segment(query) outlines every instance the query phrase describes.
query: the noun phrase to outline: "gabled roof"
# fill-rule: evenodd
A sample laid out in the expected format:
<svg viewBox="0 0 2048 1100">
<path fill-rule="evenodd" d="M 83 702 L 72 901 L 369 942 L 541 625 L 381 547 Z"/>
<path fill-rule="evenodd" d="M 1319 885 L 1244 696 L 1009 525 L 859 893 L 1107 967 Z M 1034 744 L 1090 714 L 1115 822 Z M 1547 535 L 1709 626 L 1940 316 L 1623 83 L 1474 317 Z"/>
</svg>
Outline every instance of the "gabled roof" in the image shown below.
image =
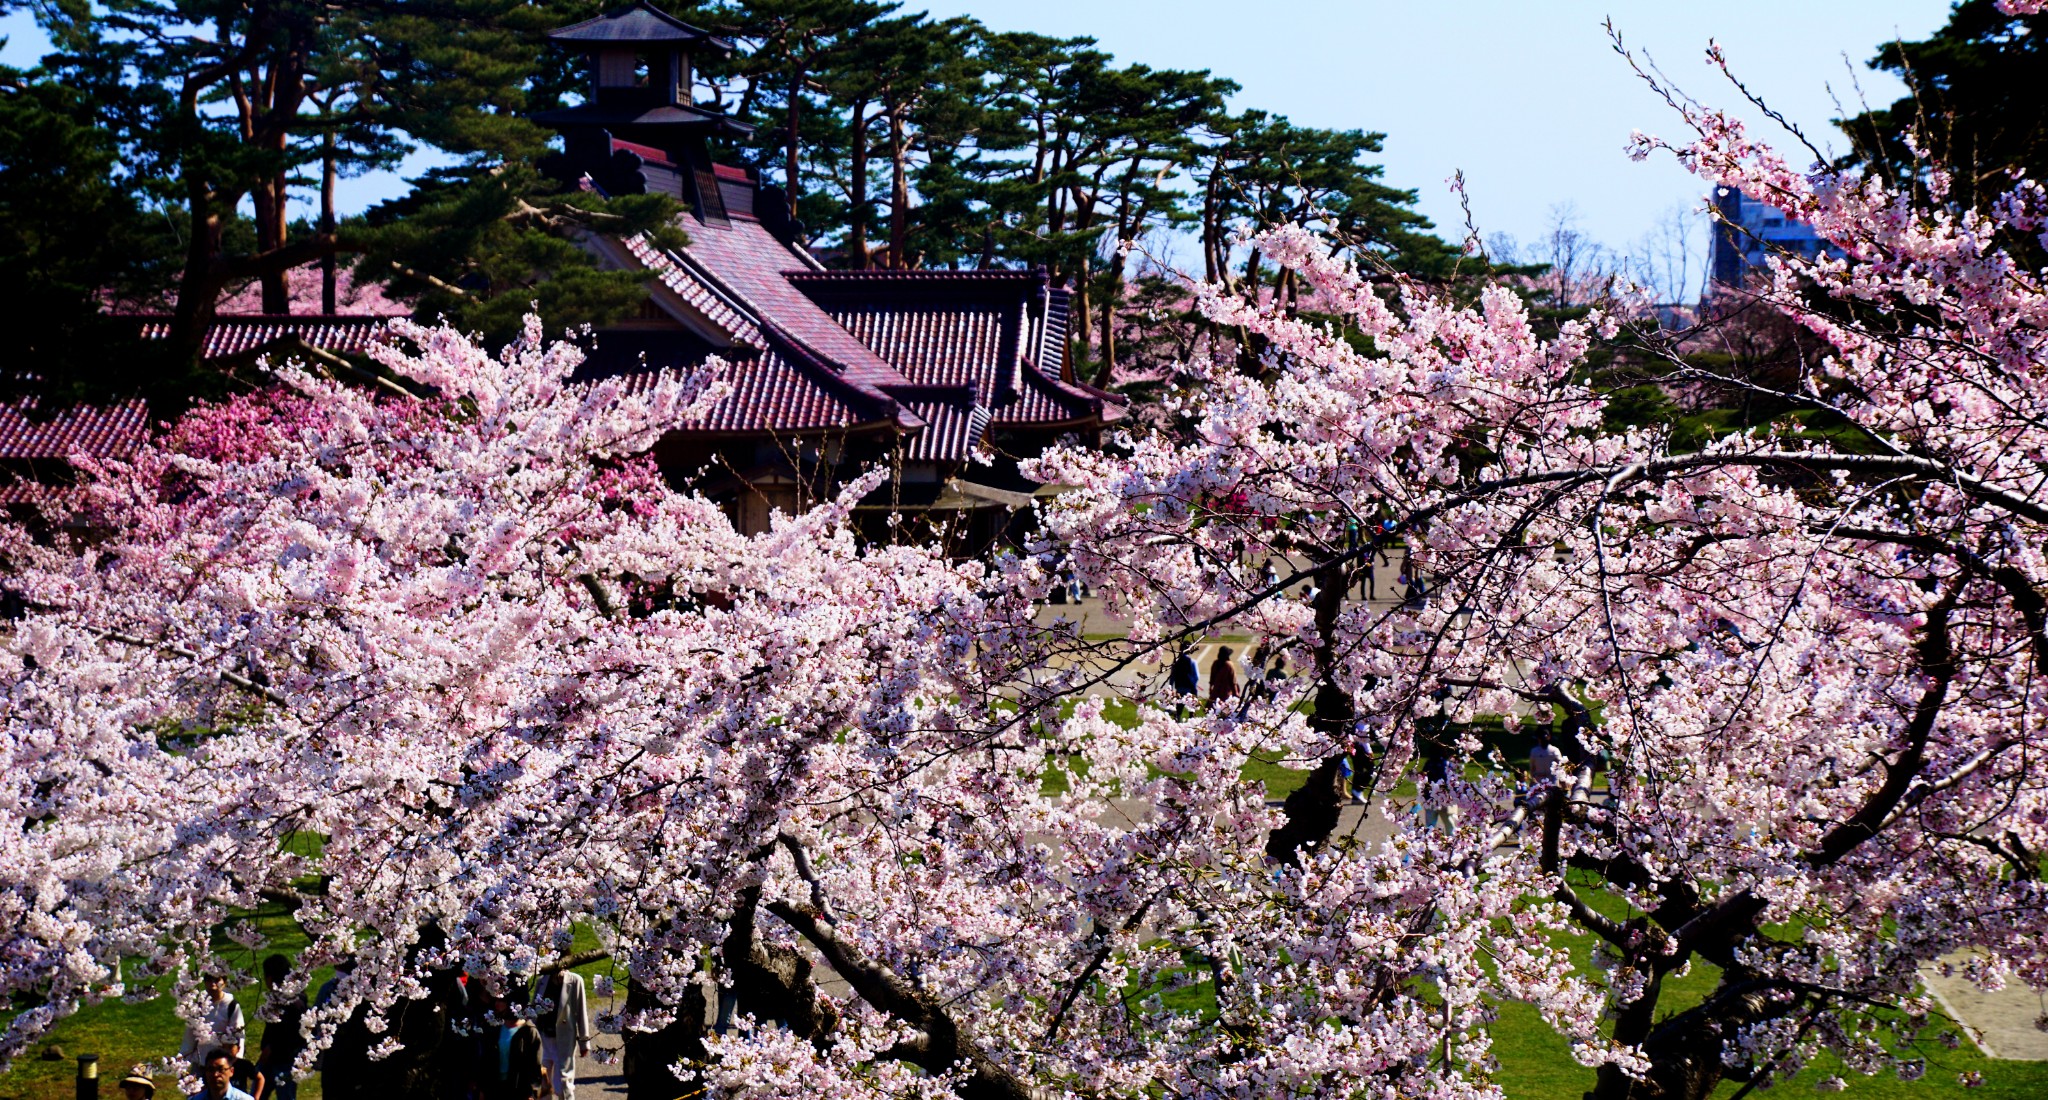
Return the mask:
<svg viewBox="0 0 2048 1100">
<path fill-rule="evenodd" d="M 681 46 L 700 44 L 722 53 L 731 53 L 732 43 L 675 18 L 642 0 L 630 6 L 613 10 L 583 21 L 549 31 L 546 38 L 573 47 L 623 46 L 664 44 Z"/>
<path fill-rule="evenodd" d="M 150 415 L 146 402 L 139 398 L 103 405 L 77 405 L 47 416 L 37 415 L 37 403 L 33 398 L 0 406 L 0 461 L 59 463 L 78 452 L 95 458 L 124 458 L 134 453 L 149 436 Z M 212 360 L 259 354 L 275 346 L 284 352 L 301 343 L 339 354 L 361 354 L 383 337 L 388 318 L 373 316 L 242 315 L 217 317 L 209 327 L 201 343 L 201 358 Z M 164 339 L 170 332 L 168 317 L 144 315 L 135 318 L 144 339 Z"/>
<path fill-rule="evenodd" d="M 734 393 L 716 405 L 705 418 L 678 425 L 688 431 L 723 434 L 779 432 L 795 433 L 850 429 L 875 419 L 869 412 L 856 408 L 808 371 L 775 352 L 729 362 L 725 377 L 734 387 Z M 675 368 L 663 368 L 621 372 L 628 393 L 649 388 L 664 374 L 675 373 Z M 599 335 L 599 347 L 618 338 L 615 332 Z M 610 375 L 579 371 L 579 378 L 596 378 Z"/>
<path fill-rule="evenodd" d="M 733 345 L 723 352 L 735 390 L 702 424 L 678 425 L 685 431 L 738 432 L 879 429 L 906 435 L 905 459 L 959 463 L 977 451 L 991 425 L 1060 429 L 1121 419 L 1123 399 L 1063 378 L 1067 300 L 1040 272 L 829 272 L 753 218 L 737 212 L 720 222 L 682 216 L 689 244 L 670 253 L 639 237 L 625 241 L 625 251 L 689 309 L 671 305 L 672 312 Z M 641 372 L 685 365 L 684 332 L 666 338 L 651 330 L 639 336 L 599 333 L 601 355 L 641 355 Z M 665 338 L 677 347 L 658 354 L 650 350 Z M 646 349 L 624 352 L 632 340 L 650 341 Z"/>
<path fill-rule="evenodd" d="M 926 423 L 886 388 L 908 382 L 870 355 L 854 369 L 814 346 L 816 318 L 764 312 L 756 301 L 742 296 L 741 287 L 774 299 L 772 282 L 756 283 L 749 274 L 754 265 L 730 262 L 735 255 L 772 246 L 782 264 L 797 262 L 796 257 L 755 222 L 733 218 L 733 227 L 748 227 L 713 260 L 725 263 L 726 279 L 713 276 L 697 250 L 707 234 L 721 231 L 690 218 L 691 246 L 679 253 L 664 252 L 640 236 L 625 241 L 627 252 L 672 292 L 711 322 L 735 347 L 718 353 L 727 361 L 726 379 L 735 389 L 703 422 L 678 425 L 685 430 L 713 432 L 804 431 L 869 427 L 905 433 L 920 430 Z M 681 340 L 651 332 L 642 337 L 651 349 L 666 340 L 678 346 L 645 353 L 643 370 L 694 365 L 703 359 L 680 350 Z M 599 333 L 598 352 L 606 356 L 631 337 L 620 331 Z M 822 341 L 842 353 L 852 342 L 841 329 L 838 342 Z M 781 280 L 771 271 L 764 279 Z"/>
<path fill-rule="evenodd" d="M 1033 271 L 819 271 L 790 274 L 788 280 L 828 311 L 835 321 L 917 384 L 972 383 L 977 401 L 988 408 L 992 423 L 1057 425 L 1090 419 L 1117 420 L 1124 414 L 1123 398 L 1061 377 L 1065 350 L 1066 291 L 1049 287 L 1044 273 Z"/>
<path fill-rule="evenodd" d="M 708 127 L 739 135 L 751 134 L 755 128 L 751 124 L 714 111 L 678 104 L 608 106 L 587 103 L 557 110 L 536 112 L 528 117 L 541 124 L 560 127 L 575 124 L 584 124 L 610 128 L 687 125 Z"/>
<path fill-rule="evenodd" d="M 709 282 L 688 270 L 674 257 L 656 247 L 643 235 L 638 235 L 623 242 L 633 258 L 651 271 L 662 284 L 704 315 L 734 343 L 760 350 L 767 348 L 766 338 L 757 324 L 739 305 Z"/>
</svg>

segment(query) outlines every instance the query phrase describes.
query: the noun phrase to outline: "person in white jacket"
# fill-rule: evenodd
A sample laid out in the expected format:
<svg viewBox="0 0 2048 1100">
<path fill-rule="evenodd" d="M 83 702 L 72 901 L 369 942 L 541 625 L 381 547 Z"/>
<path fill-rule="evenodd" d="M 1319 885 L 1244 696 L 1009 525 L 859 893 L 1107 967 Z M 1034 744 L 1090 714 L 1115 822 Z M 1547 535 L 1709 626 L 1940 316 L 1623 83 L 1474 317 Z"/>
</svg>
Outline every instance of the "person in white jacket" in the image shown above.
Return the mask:
<svg viewBox="0 0 2048 1100">
<path fill-rule="evenodd" d="M 239 1004 L 227 990 L 225 979 L 218 975 L 207 975 L 203 980 L 204 998 L 204 1014 L 201 1019 L 187 1023 L 180 1048 L 180 1063 L 191 1067 L 195 1075 L 204 1071 L 203 1054 L 215 1047 L 225 1048 L 232 1056 L 240 1057 L 245 1027 L 245 1017 Z"/>
<path fill-rule="evenodd" d="M 544 976 L 536 983 L 533 996 L 538 1011 L 534 1020 L 541 1034 L 542 1059 L 553 1094 L 559 1100 L 573 1100 L 576 1058 L 588 1055 L 588 1043 L 594 1032 L 582 977 L 570 971 L 563 970 Z"/>
</svg>

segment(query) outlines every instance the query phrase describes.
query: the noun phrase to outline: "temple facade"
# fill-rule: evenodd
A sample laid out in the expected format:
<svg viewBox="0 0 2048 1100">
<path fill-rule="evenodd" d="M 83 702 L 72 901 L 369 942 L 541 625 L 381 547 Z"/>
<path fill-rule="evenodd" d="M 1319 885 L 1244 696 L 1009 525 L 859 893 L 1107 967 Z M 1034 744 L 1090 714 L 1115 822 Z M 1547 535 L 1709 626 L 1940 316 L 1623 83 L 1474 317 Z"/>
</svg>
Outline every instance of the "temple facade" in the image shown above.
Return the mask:
<svg viewBox="0 0 2048 1100">
<path fill-rule="evenodd" d="M 1125 414 L 1122 398 L 1079 382 L 1067 361 L 1069 296 L 1038 271 L 829 270 L 802 246 L 783 193 L 713 159 L 716 142 L 746 133 L 744 124 L 690 103 L 692 57 L 730 51 L 732 45 L 642 2 L 550 33 L 552 41 L 587 57 L 590 82 L 580 104 L 534 116 L 562 135 L 562 151 L 542 166 L 565 184 L 607 195 L 662 193 L 679 201 L 686 246 L 664 249 L 645 237 L 585 236 L 582 243 L 610 267 L 644 273 L 650 295 L 636 316 L 593 333 L 580 377 L 650 381 L 663 371 L 696 371 L 715 361 L 733 391 L 701 420 L 674 425 L 653 452 L 673 483 L 690 482 L 724 503 L 743 531 L 766 530 L 776 512 L 794 513 L 837 493 L 847 480 L 880 466 L 890 477 L 856 512 L 871 537 L 939 540 L 956 553 L 978 553 L 1021 534 L 1033 499 L 1050 491 L 1022 477 L 1018 463 L 1063 438 L 1089 443 Z M 0 484 L 61 477 L 70 452 L 122 456 L 147 437 L 149 414 L 139 401 L 102 409 L 79 408 L 51 420 L 0 407 Z M 384 318 L 364 316 L 222 316 L 210 329 L 202 355 L 221 364 L 298 355 L 345 369 L 383 334 Z M 147 336 L 160 320 L 137 318 Z"/>
</svg>

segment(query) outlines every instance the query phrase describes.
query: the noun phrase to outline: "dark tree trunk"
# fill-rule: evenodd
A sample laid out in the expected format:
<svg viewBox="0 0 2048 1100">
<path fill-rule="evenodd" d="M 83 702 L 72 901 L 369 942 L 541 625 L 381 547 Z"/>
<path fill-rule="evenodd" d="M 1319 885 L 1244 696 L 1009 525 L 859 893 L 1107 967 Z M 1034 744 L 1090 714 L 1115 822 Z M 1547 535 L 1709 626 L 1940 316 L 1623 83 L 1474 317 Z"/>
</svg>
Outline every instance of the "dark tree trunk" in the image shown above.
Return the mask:
<svg viewBox="0 0 2048 1100">
<path fill-rule="evenodd" d="M 788 96 L 787 129 L 785 143 L 785 191 L 790 219 L 795 222 L 798 208 L 800 172 L 800 124 L 801 96 L 805 75 L 800 69 L 792 74 Z"/>
<path fill-rule="evenodd" d="M 869 121 L 864 117 L 866 102 L 854 103 L 851 115 L 853 121 L 849 171 L 849 226 L 848 247 L 850 266 L 857 270 L 869 268 L 868 243 L 869 203 L 867 191 L 868 152 L 866 128 Z"/>
<path fill-rule="evenodd" d="M 188 205 L 192 215 L 184 265 L 166 344 L 175 361 L 192 364 L 200 358 L 206 334 L 214 319 L 220 283 L 215 270 L 223 228 L 210 200 L 194 199 Z"/>
<path fill-rule="evenodd" d="M 335 198 L 337 175 L 335 137 L 330 130 L 323 137 L 321 210 L 321 227 L 323 234 L 332 237 L 336 228 Z M 322 260 L 322 312 L 331 315 L 337 311 L 337 259 L 330 251 Z"/>
<path fill-rule="evenodd" d="M 904 113 L 907 108 L 899 104 L 890 109 L 891 201 L 891 229 L 890 233 L 891 267 L 898 270 L 909 269 L 908 243 L 910 231 L 910 200 L 908 186 L 908 152 Z"/>
<path fill-rule="evenodd" d="M 1340 563 L 1328 563 L 1316 571 L 1317 599 L 1315 603 L 1317 639 L 1314 655 L 1318 683 L 1311 725 L 1339 745 L 1347 743 L 1355 717 L 1355 700 L 1337 682 L 1336 626 L 1345 594 L 1346 567 Z M 1299 866 L 1301 851 L 1326 845 L 1339 820 L 1341 754 L 1321 761 L 1303 785 L 1286 798 L 1283 808 L 1286 820 L 1268 836 L 1267 854 L 1286 866 Z"/>
<path fill-rule="evenodd" d="M 1120 298 L 1121 280 L 1113 269 L 1105 280 L 1100 307 L 1100 362 L 1094 382 L 1096 386 L 1106 388 L 1111 384 L 1117 364 L 1117 350 L 1114 326 L 1117 305 Z"/>
<path fill-rule="evenodd" d="M 628 1100 L 668 1100 L 687 1091 L 669 1067 L 678 1063 L 688 1065 L 702 1062 L 707 1054 L 703 1041 L 711 1022 L 707 1017 L 709 1006 L 702 996 L 686 996 L 676 1010 L 675 1018 L 667 1026 L 652 1032 L 627 1031 L 624 1035 L 624 1074 L 626 1078 Z M 654 998 L 637 982 L 628 982 L 626 1010 L 632 1012 L 654 1007 Z"/>
</svg>

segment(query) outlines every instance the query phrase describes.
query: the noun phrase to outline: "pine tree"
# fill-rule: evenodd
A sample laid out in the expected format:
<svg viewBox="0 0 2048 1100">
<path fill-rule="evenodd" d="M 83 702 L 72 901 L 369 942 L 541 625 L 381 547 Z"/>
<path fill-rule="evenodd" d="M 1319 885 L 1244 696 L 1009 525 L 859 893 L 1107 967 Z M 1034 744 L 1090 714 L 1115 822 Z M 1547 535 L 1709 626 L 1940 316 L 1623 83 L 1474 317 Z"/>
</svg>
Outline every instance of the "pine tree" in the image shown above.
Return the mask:
<svg viewBox="0 0 2048 1100">
<path fill-rule="evenodd" d="M 483 304 L 506 289 L 525 294 L 537 277 L 504 278 L 506 269 L 564 273 L 588 293 L 561 294 L 553 321 L 566 325 L 616 314 L 642 292 L 625 281 L 595 279 L 588 256 L 540 240 L 606 219 L 590 200 L 567 200 L 531 165 L 548 150 L 548 133 L 522 118 L 533 92 L 550 94 L 541 32 L 574 14 L 581 4 L 530 4 L 514 0 L 414 0 L 399 6 L 370 0 L 255 0 L 230 6 L 203 0 L 110 0 L 102 5 L 50 5 L 37 10 L 58 51 L 46 61 L 52 78 L 81 91 L 109 140 L 123 152 L 124 180 L 141 201 L 175 211 L 186 234 L 183 261 L 173 289 L 169 351 L 180 360 L 195 359 L 223 292 L 250 280 L 262 283 L 266 311 L 286 311 L 285 271 L 338 255 L 371 257 L 361 276 L 393 279 L 393 289 L 465 320 L 512 312 Z M 287 191 L 313 167 L 324 177 L 383 164 L 423 144 L 460 162 L 360 225 L 293 226 L 288 217 Z M 254 211 L 251 240 L 239 240 L 237 211 L 246 201 Z M 620 227 L 649 221 L 637 209 L 606 221 Z M 436 247 L 421 251 L 408 244 L 438 234 Z M 497 218 L 496 228 L 463 220 Z"/>
<path fill-rule="evenodd" d="M 1930 160 L 1951 170 L 1955 179 L 1951 199 L 1965 208 L 2006 190 L 2015 169 L 2036 180 L 2048 177 L 2048 14 L 2005 16 L 1988 0 L 1965 0 L 1954 5 L 1948 23 L 1924 41 L 1889 43 L 1869 64 L 1874 68 L 1894 73 L 1909 84 L 1909 94 L 1887 107 L 1871 109 L 1837 123 L 1855 146 L 1845 165 L 1861 165 L 1900 181 L 1922 180 Z M 1925 159 L 1913 150 L 1913 143 L 1929 155 Z"/>
<path fill-rule="evenodd" d="M 95 127 L 83 95 L 62 83 L 0 67 L 0 199 L 0 295 L 8 304 L 17 341 L 6 370 L 0 372 L 0 399 L 38 393 L 58 401 L 104 398 L 183 375 L 150 358 L 132 323 L 105 315 L 104 301 L 149 302 L 164 290 L 177 262 L 174 228 L 113 179 L 119 152 L 106 132 Z"/>
</svg>

